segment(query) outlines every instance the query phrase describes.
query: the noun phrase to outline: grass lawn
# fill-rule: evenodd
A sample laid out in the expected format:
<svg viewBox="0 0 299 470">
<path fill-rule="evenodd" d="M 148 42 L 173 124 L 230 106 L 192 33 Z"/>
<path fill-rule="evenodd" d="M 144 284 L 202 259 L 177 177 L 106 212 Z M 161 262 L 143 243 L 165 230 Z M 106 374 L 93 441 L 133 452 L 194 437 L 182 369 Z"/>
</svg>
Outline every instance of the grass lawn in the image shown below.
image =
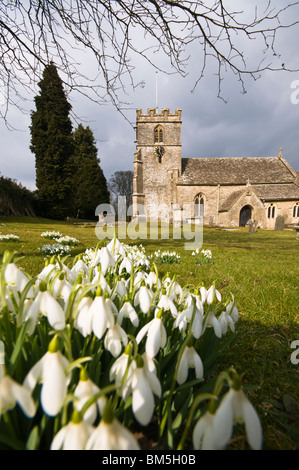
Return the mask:
<svg viewBox="0 0 299 470">
<path fill-rule="evenodd" d="M 264 449 L 299 449 L 299 394 L 298 390 L 299 366 L 291 362 L 291 343 L 295 340 L 299 340 L 299 311 L 298 307 L 299 289 L 299 244 L 295 232 L 288 230 L 280 232 L 259 230 L 256 234 L 249 234 L 248 229 L 228 230 L 205 228 L 203 235 L 203 248 L 212 250 L 213 264 L 197 265 L 190 251 L 184 250 L 184 239 L 154 240 L 149 239 L 135 240 L 123 240 L 127 243 L 144 245 L 147 254 L 153 254 L 157 249 L 175 251 L 182 257 L 179 264 L 159 264 L 159 271 L 161 275 L 169 272 L 176 275 L 181 285 L 189 283 L 196 285 L 203 283 L 208 288 L 214 280 L 218 289 L 226 299 L 230 292 L 234 295 L 240 315 L 240 319 L 236 326 L 235 338 L 224 355 L 220 366 L 224 368 L 234 365 L 239 372 L 244 373 L 244 382 L 254 386 L 247 393 L 258 412 L 262 422 L 264 434 Z M 43 268 L 45 259 L 41 249 L 43 245 L 51 242 L 40 237 L 42 232 L 56 230 L 79 240 L 80 244 L 72 250 L 72 254 L 76 255 L 88 248 L 95 247 L 98 241 L 93 226 L 73 225 L 63 222 L 34 218 L 1 217 L 0 231 L 2 235 L 11 234 L 19 235 L 19 242 L 0 242 L 0 256 L 6 250 L 15 251 L 23 257 L 18 262 L 31 276 L 36 274 Z M 238 449 L 246 448 L 245 439 L 236 437 L 232 446 Z"/>
</svg>

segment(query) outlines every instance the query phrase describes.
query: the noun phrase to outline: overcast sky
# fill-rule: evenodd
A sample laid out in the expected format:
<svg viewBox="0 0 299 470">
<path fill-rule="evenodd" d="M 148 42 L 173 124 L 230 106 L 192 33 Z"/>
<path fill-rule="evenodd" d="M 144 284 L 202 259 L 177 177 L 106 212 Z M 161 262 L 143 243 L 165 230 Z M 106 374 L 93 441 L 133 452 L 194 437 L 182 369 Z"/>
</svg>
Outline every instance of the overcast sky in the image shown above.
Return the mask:
<svg viewBox="0 0 299 470">
<path fill-rule="evenodd" d="M 254 157 L 277 156 L 281 146 L 283 156 L 295 170 L 299 172 L 299 103 L 295 104 L 299 97 L 299 73 L 279 72 L 266 72 L 257 82 L 248 77 L 245 83 L 247 94 L 242 94 L 240 84 L 230 72 L 224 78 L 222 94 L 227 103 L 217 98 L 218 86 L 217 78 L 212 67 L 208 68 L 204 78 L 192 93 L 198 67 L 195 50 L 187 68 L 189 75 L 185 78 L 175 75 L 158 74 L 158 109 L 167 108 L 173 113 L 177 107 L 182 109 L 182 157 Z M 117 170 L 133 170 L 133 158 L 136 145 L 134 127 L 137 107 L 145 112 L 148 108 L 156 106 L 156 73 L 154 68 L 140 61 L 136 63 L 136 83 L 143 81 L 143 85 L 138 87 L 133 91 L 129 89 L 126 99 L 130 103 L 125 112 L 127 120 L 111 105 L 99 106 L 91 102 L 86 98 L 75 94 L 68 96 L 74 111 L 84 125 L 90 125 L 96 140 L 101 166 L 107 179 Z M 19 130 L 9 131 L 3 122 L 0 122 L 1 147 L 0 151 L 1 175 L 15 179 L 30 189 L 35 189 L 35 160 L 29 149 L 30 141 L 30 110 L 34 110 L 34 97 L 38 91 L 37 86 L 26 104 L 28 112 L 24 114 L 15 109 L 10 109 L 9 122 Z M 298 50 L 299 30 L 297 25 L 293 30 L 284 31 L 279 40 L 279 47 L 283 61 L 289 61 L 290 65 L 299 69 L 299 54 Z M 249 52 L 254 54 L 254 48 L 258 47 L 253 44 Z M 292 84 L 298 88 L 291 88 Z"/>
</svg>

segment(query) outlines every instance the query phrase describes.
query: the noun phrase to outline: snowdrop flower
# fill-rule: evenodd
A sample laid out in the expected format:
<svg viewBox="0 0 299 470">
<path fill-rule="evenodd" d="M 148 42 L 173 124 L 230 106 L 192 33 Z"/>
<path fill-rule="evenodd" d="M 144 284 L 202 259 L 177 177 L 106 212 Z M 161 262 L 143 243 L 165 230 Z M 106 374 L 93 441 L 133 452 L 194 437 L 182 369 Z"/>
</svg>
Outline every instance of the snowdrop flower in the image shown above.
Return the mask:
<svg viewBox="0 0 299 470">
<path fill-rule="evenodd" d="M 151 290 L 153 287 L 155 285 L 158 290 L 161 286 L 161 282 L 155 271 L 151 271 L 147 276 L 145 280 L 145 282 L 149 287 Z"/>
<path fill-rule="evenodd" d="M 202 304 L 204 304 L 207 298 L 207 292 L 208 292 L 206 288 L 203 286 L 202 285 L 199 289 Z"/>
<path fill-rule="evenodd" d="M 157 386 L 157 381 L 159 385 L 157 377 L 146 368 L 146 363 L 141 356 L 137 356 L 137 359 L 135 360 L 136 366 L 133 371 L 132 376 L 132 381 L 131 385 L 132 389 L 132 410 L 137 421 L 142 425 L 146 426 L 150 421 L 153 415 L 155 405 L 154 398 L 154 393 L 160 397 L 161 391 L 161 387 Z"/>
<path fill-rule="evenodd" d="M 177 381 L 179 385 L 183 384 L 187 380 L 188 374 L 188 368 L 194 368 L 195 370 L 196 379 L 203 378 L 203 366 L 202 361 L 200 357 L 193 347 L 187 345 L 184 350 L 179 364 L 177 376 Z"/>
<path fill-rule="evenodd" d="M 135 308 L 138 304 L 141 310 L 144 314 L 148 314 L 149 312 L 153 294 L 152 292 L 147 286 L 146 287 L 144 281 L 135 295 L 134 300 L 134 304 Z"/>
<path fill-rule="evenodd" d="M 30 330 L 32 334 L 35 327 L 39 314 L 46 316 L 50 325 L 57 330 L 61 330 L 65 328 L 65 316 L 64 312 L 62 308 L 56 299 L 48 292 L 46 284 L 42 281 L 39 286 L 39 291 L 36 297 L 28 309 L 25 316 L 25 321 L 30 320 L 31 324 Z"/>
<path fill-rule="evenodd" d="M 229 302 L 229 303 L 226 308 L 226 311 L 231 317 L 235 323 L 238 321 L 239 317 L 239 313 L 237 307 L 235 306 L 234 297 L 233 300 Z"/>
<path fill-rule="evenodd" d="M 167 293 L 167 294 L 171 300 L 177 300 L 181 298 L 182 298 L 183 292 L 183 290 L 180 284 L 176 281 L 174 281 L 169 287 Z"/>
<path fill-rule="evenodd" d="M 187 301 L 187 307 L 183 311 L 178 313 L 178 315 L 175 320 L 174 324 L 174 328 L 178 327 L 180 331 L 185 331 L 188 326 L 193 319 L 191 330 L 193 335 L 197 340 L 201 336 L 203 328 L 203 310 L 202 306 L 201 301 L 197 299 L 194 306 L 192 300 L 193 296 L 190 296 L 191 302 Z M 195 312 L 193 311 L 195 307 Z"/>
<path fill-rule="evenodd" d="M 165 347 L 167 339 L 166 331 L 161 318 L 163 311 L 162 308 L 155 318 L 146 324 L 139 332 L 136 337 L 138 345 L 146 334 L 147 336 L 145 347 L 146 352 L 149 357 L 152 358 L 156 356 L 160 349 Z"/>
<path fill-rule="evenodd" d="M 134 278 L 134 286 L 136 286 L 142 282 L 143 281 L 147 282 L 146 281 L 146 274 L 142 271 L 138 271 Z"/>
<path fill-rule="evenodd" d="M 252 449 L 257 450 L 261 449 L 262 445 L 262 429 L 260 421 L 256 411 L 246 396 L 241 387 L 240 383 L 233 385 L 223 398 L 217 411 L 215 417 L 215 427 L 217 430 L 217 440 L 223 448 L 228 444 L 228 443 L 232 435 L 234 423 L 244 423 L 248 441 Z"/>
<path fill-rule="evenodd" d="M 113 289 L 113 293 L 111 297 L 112 301 L 118 295 L 122 298 L 126 296 L 127 295 L 127 291 L 125 283 L 123 279 L 119 278 L 116 282 L 115 288 Z"/>
<path fill-rule="evenodd" d="M 214 284 L 208 289 L 206 297 L 206 301 L 208 305 L 212 304 L 217 297 L 217 299 L 220 303 L 222 298 L 220 292 L 215 288 L 215 284 Z"/>
<path fill-rule="evenodd" d="M 107 301 L 102 294 L 101 288 L 99 287 L 95 298 L 90 308 L 90 312 L 92 325 L 92 329 L 95 335 L 100 339 L 101 339 L 105 332 L 107 328 L 112 328 L 115 322 L 115 318 L 111 309 L 111 305 Z"/>
<path fill-rule="evenodd" d="M 40 281 L 44 281 L 51 280 L 59 270 L 60 270 L 58 264 L 54 262 L 52 260 L 47 264 L 45 266 L 42 270 L 38 275 L 37 278 L 37 283 L 36 283 L 38 286 Z"/>
<path fill-rule="evenodd" d="M 8 411 L 12 409 L 18 404 L 21 408 L 25 414 L 27 416 L 32 418 L 35 414 L 35 405 L 30 392 L 27 388 L 23 386 L 18 383 L 5 373 L 5 369 L 4 365 L 0 364 L 0 416 Z"/>
<path fill-rule="evenodd" d="M 109 378 L 111 382 L 115 382 L 117 388 L 119 388 L 121 395 L 125 402 L 129 395 L 131 388 L 132 374 L 134 369 L 136 366 L 135 361 L 129 362 L 130 360 L 132 349 L 132 345 L 129 343 L 125 350 L 123 354 L 117 358 L 115 362 L 111 366 L 109 374 Z"/>
<path fill-rule="evenodd" d="M 118 323 L 121 325 L 124 317 L 125 318 L 129 318 L 132 324 L 136 327 L 138 327 L 139 323 L 139 319 L 137 314 L 134 308 L 128 300 L 128 298 L 122 306 L 118 314 L 117 319 Z"/>
<path fill-rule="evenodd" d="M 94 429 L 90 424 L 82 420 L 78 412 L 75 411 L 73 414 L 72 419 L 67 425 L 61 428 L 55 436 L 53 440 L 51 445 L 50 450 L 84 450 L 88 440 Z"/>
<path fill-rule="evenodd" d="M 114 237 L 106 246 L 109 251 L 110 251 L 112 255 L 120 255 L 123 257 L 127 256 L 126 255 L 125 249 L 123 245 L 118 239 Z"/>
<path fill-rule="evenodd" d="M 235 330 L 235 324 L 238 320 L 239 314 L 237 309 L 235 305 L 234 306 L 234 301 L 231 301 L 227 306 L 225 311 L 222 312 L 219 317 L 219 322 L 221 327 L 222 333 L 222 334 L 226 334 L 228 327 L 228 325 L 233 333 Z"/>
<path fill-rule="evenodd" d="M 96 429 L 92 433 L 87 442 L 85 449 L 88 450 L 140 450 L 140 446 L 132 434 L 114 417 L 110 408 L 109 402 L 108 402 L 102 419 Z"/>
<path fill-rule="evenodd" d="M 208 410 L 197 422 L 194 428 L 192 437 L 193 441 L 193 446 L 195 450 L 219 450 L 224 448 L 217 443 L 217 430 L 215 426 L 215 415 Z"/>
<path fill-rule="evenodd" d="M 177 309 L 173 302 L 168 296 L 166 293 L 166 289 L 163 289 L 162 294 L 157 305 L 157 307 L 155 311 L 155 313 L 157 313 L 159 309 L 164 309 L 165 311 L 170 310 L 171 313 L 174 318 L 176 318 L 178 314 Z"/>
<path fill-rule="evenodd" d="M 124 268 L 126 272 L 130 274 L 132 270 L 133 265 L 131 260 L 127 257 L 124 257 L 119 267 L 119 274 L 121 274 L 123 270 Z"/>
<path fill-rule="evenodd" d="M 28 284 L 29 280 L 25 274 L 18 268 L 16 264 L 12 262 L 7 264 L 4 275 L 5 283 L 8 289 L 14 292 L 22 292 L 26 285 Z M 33 291 L 32 287 L 31 287 L 27 295 L 27 297 L 32 297 L 33 295 Z"/>
<path fill-rule="evenodd" d="M 108 284 L 106 279 L 104 275 L 101 270 L 100 266 L 99 266 L 96 272 L 96 273 L 92 279 L 92 284 L 96 284 L 101 287 L 103 291 L 106 291 L 110 296 L 111 294 L 111 289 L 109 284 Z"/>
<path fill-rule="evenodd" d="M 128 340 L 126 332 L 121 327 L 118 323 L 116 323 L 110 328 L 109 328 L 105 336 L 104 343 L 104 345 L 105 349 L 109 350 L 111 354 L 115 357 L 117 357 L 121 354 L 122 344 L 126 347 L 128 343 Z"/>
<path fill-rule="evenodd" d="M 74 391 L 75 401 L 74 405 L 77 411 L 81 411 L 84 404 L 90 399 L 100 392 L 100 388 L 89 378 L 87 372 L 83 368 L 80 373 L 80 378 L 78 383 Z M 91 404 L 84 413 L 83 420 L 91 425 L 95 422 L 98 412 L 98 408 L 102 416 L 107 401 L 106 397 L 104 396 L 98 398 L 96 402 Z"/>
<path fill-rule="evenodd" d="M 71 291 L 72 287 L 70 283 L 64 278 L 64 274 L 61 274 L 59 277 L 54 280 L 53 285 L 53 294 L 56 299 L 61 298 L 64 300 L 65 304 L 67 304 Z"/>
<path fill-rule="evenodd" d="M 89 269 L 85 263 L 82 259 L 78 259 L 72 268 L 69 273 L 69 279 L 72 283 L 75 282 L 79 274 L 84 274 L 82 275 L 87 276 L 89 273 Z"/>
<path fill-rule="evenodd" d="M 100 251 L 99 252 L 99 258 L 101 266 L 101 270 L 104 275 L 105 275 L 109 267 L 114 267 L 115 265 L 115 259 L 113 255 L 111 254 L 110 250 L 106 247 L 102 247 Z"/>
<path fill-rule="evenodd" d="M 41 404 L 45 413 L 50 416 L 56 416 L 59 412 L 62 406 L 67 393 L 67 376 L 65 371 L 70 362 L 61 354 L 58 348 L 58 338 L 55 336 L 50 343 L 47 353 L 34 365 L 25 378 L 23 385 L 31 391 L 34 389 L 38 381 L 42 381 L 41 400 Z"/>
<path fill-rule="evenodd" d="M 204 327 L 204 331 L 206 327 L 210 327 L 214 328 L 215 335 L 219 338 L 223 337 L 222 336 L 222 331 L 220 323 L 218 319 L 213 311 L 210 311 L 204 321 L 205 326 Z"/>
<path fill-rule="evenodd" d="M 87 296 L 81 299 L 77 307 L 77 311 L 76 316 L 74 323 L 75 328 L 78 329 L 83 336 L 86 337 L 91 334 L 92 330 L 92 314 L 91 307 L 93 303 L 93 297 Z"/>
</svg>

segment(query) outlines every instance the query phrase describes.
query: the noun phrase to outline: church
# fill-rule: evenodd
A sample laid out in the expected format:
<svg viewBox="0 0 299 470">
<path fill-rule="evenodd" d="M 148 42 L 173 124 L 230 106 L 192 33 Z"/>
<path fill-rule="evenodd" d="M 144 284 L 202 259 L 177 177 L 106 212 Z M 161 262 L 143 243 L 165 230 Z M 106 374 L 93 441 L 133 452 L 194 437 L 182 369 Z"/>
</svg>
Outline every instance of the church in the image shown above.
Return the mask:
<svg viewBox="0 0 299 470">
<path fill-rule="evenodd" d="M 140 217 L 171 222 L 175 220 L 212 226 L 231 227 L 245 226 L 253 219 L 259 228 L 274 229 L 276 218 L 283 215 L 286 225 L 299 225 L 299 173 L 293 170 L 284 158 L 280 149 L 277 156 L 267 157 L 182 158 L 181 132 L 182 120 L 182 112 L 177 108 L 173 114 L 168 108 L 163 108 L 160 113 L 154 108 L 149 108 L 145 114 L 141 109 L 136 109 L 136 151 L 134 155 L 133 194 L 133 217 Z M 184 206 L 189 207 L 186 212 Z"/>
</svg>

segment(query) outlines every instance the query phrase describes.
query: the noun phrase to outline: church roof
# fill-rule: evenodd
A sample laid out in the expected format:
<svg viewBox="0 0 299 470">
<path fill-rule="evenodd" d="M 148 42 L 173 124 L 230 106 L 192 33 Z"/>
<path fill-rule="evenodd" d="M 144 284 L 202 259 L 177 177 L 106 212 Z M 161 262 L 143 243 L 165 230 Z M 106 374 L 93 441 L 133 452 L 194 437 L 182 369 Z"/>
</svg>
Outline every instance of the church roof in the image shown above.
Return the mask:
<svg viewBox="0 0 299 470">
<path fill-rule="evenodd" d="M 282 200 L 299 200 L 299 185 L 292 183 L 286 184 L 278 184 L 258 185 L 254 185 L 253 187 L 255 191 L 259 196 L 263 200 L 267 201 Z"/>
<path fill-rule="evenodd" d="M 178 181 L 178 184 L 195 185 L 242 185 L 247 183 L 254 184 L 285 183 L 293 183 L 296 177 L 296 173 L 281 156 L 279 157 L 255 157 L 193 158 L 182 158 L 182 174 Z"/>
<path fill-rule="evenodd" d="M 288 183 L 284 184 L 275 184 L 253 185 L 249 185 L 255 193 L 261 200 L 271 202 L 269 201 L 289 200 L 299 200 L 299 186 L 294 183 Z M 247 191 L 247 186 L 231 193 L 227 198 L 221 205 L 218 212 L 225 212 L 230 210 L 242 195 L 244 193 Z"/>
<path fill-rule="evenodd" d="M 232 208 L 242 194 L 244 193 L 245 189 L 243 188 L 244 189 L 234 191 L 234 192 L 230 194 L 226 200 L 224 201 L 219 209 L 219 212 L 223 212 L 228 211 Z"/>
</svg>

